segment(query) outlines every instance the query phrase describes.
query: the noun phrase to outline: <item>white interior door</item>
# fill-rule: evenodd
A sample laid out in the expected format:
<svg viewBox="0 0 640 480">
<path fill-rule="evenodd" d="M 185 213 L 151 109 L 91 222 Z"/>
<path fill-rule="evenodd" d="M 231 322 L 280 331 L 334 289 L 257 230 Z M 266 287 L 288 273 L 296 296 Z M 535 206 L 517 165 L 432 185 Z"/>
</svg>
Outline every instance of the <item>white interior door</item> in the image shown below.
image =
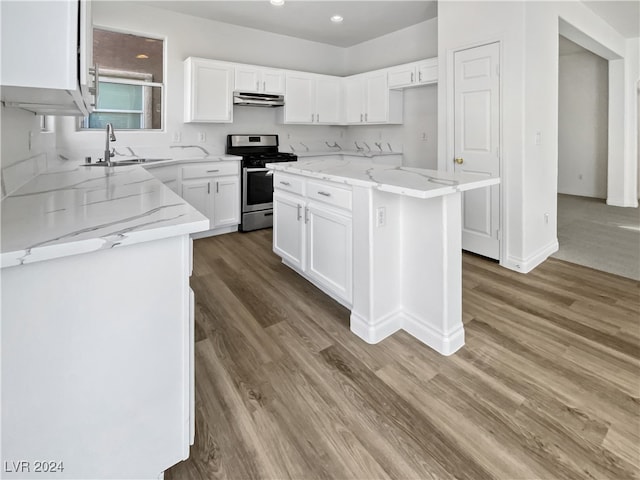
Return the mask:
<svg viewBox="0 0 640 480">
<path fill-rule="evenodd" d="M 459 51 L 454 53 L 454 72 L 455 76 L 454 93 L 454 164 L 456 172 L 495 177 L 500 175 L 499 131 L 500 117 L 499 42 Z M 462 249 L 495 259 L 500 258 L 500 185 L 463 192 L 462 205 Z"/>
</svg>

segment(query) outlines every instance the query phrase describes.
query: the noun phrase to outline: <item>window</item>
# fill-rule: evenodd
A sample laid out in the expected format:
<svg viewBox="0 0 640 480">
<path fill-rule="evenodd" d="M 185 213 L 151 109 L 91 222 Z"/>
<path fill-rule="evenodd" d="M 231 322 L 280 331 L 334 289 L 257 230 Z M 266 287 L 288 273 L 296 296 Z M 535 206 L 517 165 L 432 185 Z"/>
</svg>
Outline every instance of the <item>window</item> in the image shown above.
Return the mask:
<svg viewBox="0 0 640 480">
<path fill-rule="evenodd" d="M 117 130 L 162 129 L 163 73 L 163 40 L 99 29 L 94 29 L 93 53 L 94 61 L 99 67 L 98 101 L 93 113 L 81 120 L 80 128 L 85 129 L 102 129 L 110 122 Z"/>
</svg>

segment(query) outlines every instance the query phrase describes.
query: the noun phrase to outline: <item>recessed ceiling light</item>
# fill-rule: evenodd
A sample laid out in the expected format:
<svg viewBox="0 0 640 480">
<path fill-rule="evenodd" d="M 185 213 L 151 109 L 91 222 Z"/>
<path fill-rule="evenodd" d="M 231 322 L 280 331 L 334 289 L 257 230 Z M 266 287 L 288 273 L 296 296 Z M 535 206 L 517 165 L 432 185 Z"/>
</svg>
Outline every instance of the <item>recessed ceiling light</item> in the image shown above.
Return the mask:
<svg viewBox="0 0 640 480">
<path fill-rule="evenodd" d="M 331 21 L 335 23 L 339 23 L 343 21 L 343 17 L 340 15 L 333 15 L 330 19 Z"/>
<path fill-rule="evenodd" d="M 145 54 L 139 54 L 135 56 L 137 57 L 135 58 L 140 59 L 148 59 L 149 57 Z"/>
<path fill-rule="evenodd" d="M 280 6 L 284 5 L 285 1 L 283 0 L 270 0 L 270 3 L 275 6 Z"/>
</svg>

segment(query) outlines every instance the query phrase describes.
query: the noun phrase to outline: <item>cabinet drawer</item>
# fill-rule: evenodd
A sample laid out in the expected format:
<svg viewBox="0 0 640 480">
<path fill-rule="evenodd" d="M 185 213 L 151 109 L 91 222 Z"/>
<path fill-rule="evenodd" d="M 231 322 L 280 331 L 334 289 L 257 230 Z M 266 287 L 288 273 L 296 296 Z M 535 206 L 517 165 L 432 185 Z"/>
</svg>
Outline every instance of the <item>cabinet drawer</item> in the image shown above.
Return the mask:
<svg viewBox="0 0 640 480">
<path fill-rule="evenodd" d="M 187 179 L 228 175 L 237 175 L 239 172 L 239 163 L 234 161 L 235 162 L 219 162 L 188 166 L 182 167 L 182 178 Z"/>
<path fill-rule="evenodd" d="M 343 209 L 352 210 L 352 193 L 350 189 L 339 187 L 335 185 L 327 183 L 315 181 L 308 181 L 306 194 L 307 198 L 330 204 Z"/>
<path fill-rule="evenodd" d="M 277 172 L 274 175 L 274 189 L 284 190 L 299 195 L 303 195 L 304 187 L 304 180 L 301 178 Z"/>
</svg>

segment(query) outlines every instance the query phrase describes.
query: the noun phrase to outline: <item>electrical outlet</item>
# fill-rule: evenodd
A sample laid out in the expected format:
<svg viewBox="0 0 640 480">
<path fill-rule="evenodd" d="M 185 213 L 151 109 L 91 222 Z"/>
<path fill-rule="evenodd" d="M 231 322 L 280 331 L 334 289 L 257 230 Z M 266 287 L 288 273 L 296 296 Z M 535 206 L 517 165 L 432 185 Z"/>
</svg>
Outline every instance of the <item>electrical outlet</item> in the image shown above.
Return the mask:
<svg viewBox="0 0 640 480">
<path fill-rule="evenodd" d="M 428 137 L 426 132 L 423 132 L 421 136 L 421 140 L 425 142 L 429 141 L 428 140 Z"/>
<path fill-rule="evenodd" d="M 548 224 L 549 222 L 549 213 L 545 213 L 544 216 L 545 224 Z"/>
<path fill-rule="evenodd" d="M 201 143 L 207 142 L 206 141 L 206 136 L 205 132 L 198 132 L 197 135 L 197 141 Z"/>
<path fill-rule="evenodd" d="M 383 206 L 376 208 L 376 227 L 381 227 L 385 226 L 386 222 L 386 208 Z"/>
<path fill-rule="evenodd" d="M 172 135 L 172 142 L 176 143 L 181 142 L 181 132 L 179 131 L 175 131 Z"/>
<path fill-rule="evenodd" d="M 291 139 L 291 134 L 289 133 L 287 133 L 287 139 Z"/>
</svg>

